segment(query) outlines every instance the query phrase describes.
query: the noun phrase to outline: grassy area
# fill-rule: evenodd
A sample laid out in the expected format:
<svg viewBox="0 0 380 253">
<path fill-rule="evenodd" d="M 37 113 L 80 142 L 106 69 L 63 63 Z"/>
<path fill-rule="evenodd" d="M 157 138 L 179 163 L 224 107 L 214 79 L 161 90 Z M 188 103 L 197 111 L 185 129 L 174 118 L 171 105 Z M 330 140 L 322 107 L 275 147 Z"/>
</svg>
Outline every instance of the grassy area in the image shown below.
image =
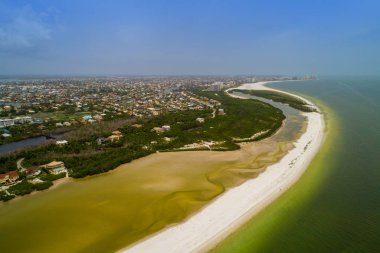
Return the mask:
<svg viewBox="0 0 380 253">
<path fill-rule="evenodd" d="M 63 111 L 57 111 L 53 112 L 39 112 L 33 115 L 33 117 L 40 118 L 44 120 L 48 120 L 48 119 L 56 121 L 65 121 L 78 120 L 80 121 L 84 115 L 91 114 L 91 112 L 82 112 L 70 113 Z"/>
<path fill-rule="evenodd" d="M 269 130 L 269 135 L 273 134 L 281 125 L 285 117 L 281 110 L 263 102 L 256 100 L 243 100 L 231 97 L 222 92 L 215 93 L 211 92 L 198 91 L 197 94 L 220 101 L 222 105 L 221 107 L 227 115 L 220 116 L 216 116 L 214 120 L 209 122 L 210 127 L 215 127 L 208 131 L 219 136 L 223 135 L 229 138 L 248 138 L 257 133 Z"/>
<path fill-rule="evenodd" d="M 14 198 L 16 196 L 12 195 L 8 195 L 5 191 L 0 191 L 0 201 L 8 201 Z"/>
<path fill-rule="evenodd" d="M 66 176 L 66 173 L 55 174 L 45 173 L 40 173 L 42 174 L 38 176 L 39 179 L 43 181 L 54 181 L 58 179 L 63 178 Z"/>
<path fill-rule="evenodd" d="M 308 112 L 316 111 L 315 110 L 315 109 L 311 107 L 304 101 L 296 97 L 279 92 L 274 91 L 260 90 L 244 90 L 236 89 L 233 91 L 236 91 L 251 95 L 268 99 L 273 100 L 273 101 L 282 103 L 287 104 L 292 107 L 301 111 Z"/>
</svg>

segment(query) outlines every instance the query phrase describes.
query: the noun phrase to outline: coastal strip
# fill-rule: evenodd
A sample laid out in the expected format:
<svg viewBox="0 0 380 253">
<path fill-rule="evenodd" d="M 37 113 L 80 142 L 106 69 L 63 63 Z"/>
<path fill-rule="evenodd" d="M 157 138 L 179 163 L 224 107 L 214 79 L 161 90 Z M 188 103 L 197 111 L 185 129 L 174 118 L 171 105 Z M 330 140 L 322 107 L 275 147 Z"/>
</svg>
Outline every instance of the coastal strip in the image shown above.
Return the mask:
<svg viewBox="0 0 380 253">
<path fill-rule="evenodd" d="M 243 224 L 271 203 L 296 182 L 303 174 L 321 146 L 323 141 L 325 127 L 322 113 L 317 112 L 302 113 L 307 117 L 307 126 L 306 130 L 299 139 L 294 142 L 294 148 L 287 153 L 279 162 L 270 166 L 261 174 L 256 178 L 247 181 L 239 186 L 229 190 L 213 201 L 203 209 L 184 222 L 170 227 L 159 232 L 120 251 L 125 253 L 142 252 L 203 252 L 209 250 Z M 311 102 L 299 96 L 294 95 L 290 93 L 266 87 L 263 85 L 269 82 L 256 82 L 242 85 L 236 89 L 257 90 L 268 90 L 275 91 L 294 96 L 303 100 L 316 108 Z"/>
</svg>

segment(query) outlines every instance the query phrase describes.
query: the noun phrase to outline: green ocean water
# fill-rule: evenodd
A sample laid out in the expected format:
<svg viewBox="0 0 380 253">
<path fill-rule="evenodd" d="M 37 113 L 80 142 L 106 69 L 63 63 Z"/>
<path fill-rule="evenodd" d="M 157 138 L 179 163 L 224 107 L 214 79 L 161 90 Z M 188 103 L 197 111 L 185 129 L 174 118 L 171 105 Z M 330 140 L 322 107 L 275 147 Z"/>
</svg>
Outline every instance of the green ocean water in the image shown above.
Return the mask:
<svg viewBox="0 0 380 253">
<path fill-rule="evenodd" d="M 346 252 L 380 252 L 380 94 L 380 77 L 330 77 L 314 81 L 277 83 L 270 86 L 310 96 L 322 106 L 327 118 L 327 126 L 328 130 L 326 142 L 306 173 L 294 187 L 257 216 L 217 246 L 212 252 Z"/>
</svg>

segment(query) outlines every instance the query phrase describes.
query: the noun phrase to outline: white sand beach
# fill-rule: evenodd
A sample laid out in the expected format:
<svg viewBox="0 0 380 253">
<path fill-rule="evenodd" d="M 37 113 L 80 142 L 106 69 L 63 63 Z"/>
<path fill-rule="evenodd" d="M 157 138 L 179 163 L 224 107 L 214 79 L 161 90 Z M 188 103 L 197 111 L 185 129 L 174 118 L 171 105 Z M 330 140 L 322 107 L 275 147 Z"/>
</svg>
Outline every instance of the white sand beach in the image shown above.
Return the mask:
<svg viewBox="0 0 380 253">
<path fill-rule="evenodd" d="M 294 143 L 294 148 L 287 153 L 279 162 L 270 166 L 262 173 L 257 177 L 227 191 L 209 204 L 203 209 L 182 223 L 174 225 L 155 234 L 131 246 L 121 250 L 120 252 L 130 253 L 137 252 L 163 252 L 167 253 L 172 252 L 202 252 L 206 251 L 214 246 L 237 228 L 272 202 L 295 183 L 303 174 L 321 146 L 324 135 L 324 124 L 323 115 L 317 112 L 311 112 L 309 113 L 304 113 L 308 120 L 306 132 Z M 275 90 L 264 86 L 265 82 L 245 84 L 237 88 L 241 89 Z M 295 96 L 304 100 L 309 104 L 314 105 L 309 101 L 299 96 Z M 283 93 L 294 95 L 284 91 Z"/>
</svg>

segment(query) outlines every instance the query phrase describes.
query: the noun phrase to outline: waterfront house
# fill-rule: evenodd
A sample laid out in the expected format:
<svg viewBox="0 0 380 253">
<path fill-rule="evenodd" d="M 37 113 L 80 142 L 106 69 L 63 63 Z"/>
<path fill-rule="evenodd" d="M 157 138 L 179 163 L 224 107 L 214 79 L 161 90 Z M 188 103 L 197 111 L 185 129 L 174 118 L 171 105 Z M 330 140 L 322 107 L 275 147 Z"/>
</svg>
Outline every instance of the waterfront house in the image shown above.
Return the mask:
<svg viewBox="0 0 380 253">
<path fill-rule="evenodd" d="M 67 173 L 67 171 L 65 167 L 63 162 L 59 161 L 53 161 L 45 165 L 41 166 L 47 169 L 53 174 Z"/>
<path fill-rule="evenodd" d="M 41 172 L 41 171 L 38 166 L 32 166 L 34 167 L 27 168 L 26 171 L 26 175 L 31 177 L 39 175 Z"/>
<path fill-rule="evenodd" d="M 17 171 L 11 171 L 4 174 L 0 174 L 0 184 L 3 185 L 9 185 L 15 183 L 19 176 Z"/>
</svg>

